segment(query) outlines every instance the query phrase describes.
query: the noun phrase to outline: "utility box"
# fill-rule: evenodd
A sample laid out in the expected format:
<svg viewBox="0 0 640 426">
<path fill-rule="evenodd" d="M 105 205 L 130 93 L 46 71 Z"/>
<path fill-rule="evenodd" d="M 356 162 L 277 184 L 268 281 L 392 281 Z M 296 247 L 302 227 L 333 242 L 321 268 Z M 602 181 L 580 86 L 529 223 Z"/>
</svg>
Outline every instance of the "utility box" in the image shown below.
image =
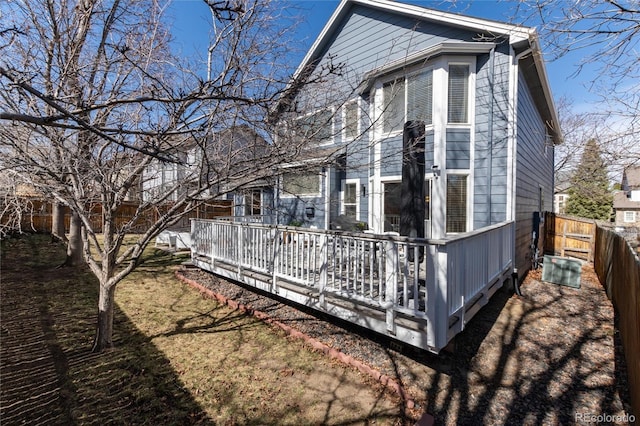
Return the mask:
<svg viewBox="0 0 640 426">
<path fill-rule="evenodd" d="M 561 257 L 545 255 L 543 263 L 542 280 L 544 281 L 575 288 L 580 288 L 581 274 L 582 265 L 580 261 Z"/>
</svg>

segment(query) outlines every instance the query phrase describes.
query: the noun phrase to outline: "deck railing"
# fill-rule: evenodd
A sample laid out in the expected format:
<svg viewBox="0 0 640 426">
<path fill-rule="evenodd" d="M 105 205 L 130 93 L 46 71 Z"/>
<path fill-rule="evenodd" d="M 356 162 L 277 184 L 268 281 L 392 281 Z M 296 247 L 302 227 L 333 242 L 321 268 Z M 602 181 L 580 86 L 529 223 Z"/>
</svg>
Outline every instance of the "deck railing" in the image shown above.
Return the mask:
<svg viewBox="0 0 640 426">
<path fill-rule="evenodd" d="M 425 335 L 414 345 L 437 351 L 444 347 L 455 334 L 463 329 L 467 322 L 511 273 L 513 260 L 514 223 L 507 222 L 444 240 L 413 239 L 386 234 L 352 233 L 212 220 L 192 220 L 192 258 L 213 272 L 233 272 L 225 275 L 241 281 L 266 283 L 268 291 L 280 294 L 279 286 L 294 287 L 317 298 L 319 310 L 327 306 L 327 298 L 339 299 L 383 313 L 387 334 L 396 335 L 399 317 L 422 324 Z"/>
</svg>

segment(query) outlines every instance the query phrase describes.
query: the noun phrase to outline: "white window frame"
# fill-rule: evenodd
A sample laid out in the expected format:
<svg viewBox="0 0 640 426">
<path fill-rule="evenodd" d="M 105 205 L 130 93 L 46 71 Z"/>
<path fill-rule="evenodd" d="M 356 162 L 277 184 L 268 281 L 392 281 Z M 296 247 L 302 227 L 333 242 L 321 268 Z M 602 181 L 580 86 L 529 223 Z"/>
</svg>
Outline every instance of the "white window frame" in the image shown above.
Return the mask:
<svg viewBox="0 0 640 426">
<path fill-rule="evenodd" d="M 316 109 L 311 112 L 302 115 L 295 118 L 296 122 L 313 116 L 321 113 L 327 111 L 331 116 L 330 123 L 329 136 L 326 138 L 317 140 L 317 146 L 323 146 L 330 145 L 334 143 L 335 135 L 335 107 L 328 107 L 326 108 L 320 108 Z"/>
<path fill-rule="evenodd" d="M 466 171 L 448 171 L 445 176 L 446 181 L 445 184 L 445 198 L 444 205 L 445 211 L 444 230 L 447 235 L 455 235 L 470 232 L 473 228 L 473 206 L 474 202 L 473 189 L 473 180 L 470 172 L 465 170 Z M 450 176 L 461 176 L 466 177 L 466 194 L 465 198 L 467 203 L 466 208 L 466 224 L 464 232 L 447 232 L 447 218 L 448 214 L 447 207 L 447 191 L 448 177 Z"/>
<path fill-rule="evenodd" d="M 361 116 L 361 110 L 360 98 L 356 98 L 347 102 L 343 105 L 342 112 L 342 124 L 343 122 L 342 136 L 344 141 L 352 141 L 360 135 L 361 131 L 361 122 L 360 124 Z M 349 124 L 347 118 L 347 108 L 355 104 L 355 110 L 356 114 L 355 121 L 356 119 L 355 128 L 355 135 L 351 137 L 348 133 L 348 128 Z"/>
<path fill-rule="evenodd" d="M 262 215 L 263 203 L 263 191 L 260 189 L 248 189 L 244 192 L 243 201 L 243 210 L 244 216 L 258 216 Z M 253 203 L 255 194 L 258 198 L 259 211 L 257 214 L 253 213 L 254 203 Z M 247 214 L 247 209 L 249 209 L 249 214 Z"/>
<path fill-rule="evenodd" d="M 623 222 L 626 223 L 634 223 L 636 220 L 636 212 L 634 211 L 624 211 L 623 214 Z"/>
<path fill-rule="evenodd" d="M 431 82 L 432 86 L 431 99 L 431 123 L 424 123 L 427 129 L 433 128 L 435 111 L 434 105 L 435 101 L 435 70 L 437 62 L 433 62 L 425 66 L 422 62 L 419 68 L 415 67 L 409 70 L 394 73 L 380 80 L 376 86 L 375 104 L 378 105 L 377 109 L 377 113 L 378 122 L 376 127 L 379 129 L 379 134 L 389 136 L 401 134 L 403 130 L 402 127 L 395 130 L 384 130 L 385 119 L 384 115 L 386 111 L 384 95 L 384 86 L 399 80 L 403 80 L 404 100 L 403 123 L 407 121 L 408 84 L 408 80 L 414 77 L 427 72 L 431 71 Z"/>
<path fill-rule="evenodd" d="M 315 174 L 311 172 L 303 173 L 299 173 L 295 171 L 294 167 L 288 167 L 283 170 L 282 176 L 280 175 L 278 188 L 279 190 L 280 198 L 287 198 L 291 199 L 296 198 L 316 198 L 321 196 L 322 192 L 322 171 Z M 318 187 L 316 192 L 303 193 L 299 193 L 295 194 L 285 191 L 284 187 L 284 183 L 285 175 L 287 175 L 290 174 L 301 176 L 310 175 L 317 176 L 318 180 Z M 287 170 L 291 170 L 288 173 Z"/>
<path fill-rule="evenodd" d="M 475 123 L 475 110 L 476 88 L 476 56 L 450 56 L 446 58 L 446 65 L 445 80 L 443 84 L 445 91 L 443 100 L 444 110 L 444 116 L 447 128 L 472 128 Z M 449 69 L 451 65 L 456 66 L 467 66 L 469 70 L 467 85 L 467 122 L 463 123 L 449 122 Z"/>
<path fill-rule="evenodd" d="M 356 197 L 355 204 L 356 209 L 355 218 L 356 221 L 360 221 L 360 185 L 360 179 L 347 179 L 342 182 L 341 189 L 340 198 L 341 202 L 340 207 L 340 212 L 342 215 L 346 215 L 346 207 L 347 203 L 345 202 L 346 194 L 346 185 L 355 185 L 355 193 Z"/>
</svg>

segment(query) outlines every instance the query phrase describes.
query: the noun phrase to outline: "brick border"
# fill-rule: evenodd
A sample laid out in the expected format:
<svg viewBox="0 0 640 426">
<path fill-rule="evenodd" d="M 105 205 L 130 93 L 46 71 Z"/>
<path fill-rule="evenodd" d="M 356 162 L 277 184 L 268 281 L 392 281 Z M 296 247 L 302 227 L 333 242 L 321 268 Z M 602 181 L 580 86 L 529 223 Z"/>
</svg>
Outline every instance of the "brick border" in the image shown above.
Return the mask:
<svg viewBox="0 0 640 426">
<path fill-rule="evenodd" d="M 214 299 L 223 304 L 257 318 L 267 323 L 278 327 L 282 329 L 289 335 L 295 338 L 300 339 L 313 348 L 323 353 L 328 356 L 356 369 L 362 373 L 369 376 L 380 383 L 387 389 L 396 393 L 404 402 L 406 408 L 413 409 L 416 405 L 414 400 L 397 380 L 387 375 L 381 373 L 370 366 L 358 360 L 307 335 L 292 327 L 270 317 L 267 313 L 257 310 L 217 293 L 195 281 L 188 278 L 183 275 L 181 270 L 176 270 L 175 275 L 179 280 L 191 286 L 200 292 L 204 296 Z"/>
</svg>

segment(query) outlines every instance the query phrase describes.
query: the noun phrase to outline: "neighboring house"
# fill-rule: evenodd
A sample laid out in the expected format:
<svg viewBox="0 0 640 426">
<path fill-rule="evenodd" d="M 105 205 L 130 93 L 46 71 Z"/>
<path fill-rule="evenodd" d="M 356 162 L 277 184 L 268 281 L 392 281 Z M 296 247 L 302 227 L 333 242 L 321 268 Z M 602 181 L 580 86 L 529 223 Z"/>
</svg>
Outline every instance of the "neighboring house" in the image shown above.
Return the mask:
<svg viewBox="0 0 640 426">
<path fill-rule="evenodd" d="M 621 191 L 615 193 L 614 196 L 613 206 L 615 214 L 615 222 L 616 226 L 625 227 L 640 227 L 640 166 L 626 168 L 623 174 L 621 186 Z"/>
<path fill-rule="evenodd" d="M 554 208 L 554 146 L 561 142 L 559 124 L 535 29 L 448 13 L 386 0 L 343 0 L 298 68 L 297 80 L 334 64 L 342 64 L 343 83 L 332 81 L 331 90 L 344 93 L 340 103 L 305 111 L 300 120 L 314 119 L 326 127 L 315 131 L 323 150 L 335 150 L 335 163 L 306 174 L 285 173 L 276 189 L 276 208 L 280 215 L 278 222 L 284 224 L 293 222 L 321 229 L 333 228 L 341 216 L 363 224 L 374 232 L 399 231 L 403 192 L 403 129 L 406 122 L 423 123 L 424 156 L 417 161 L 424 164 L 424 236 L 436 239 L 444 239 L 507 221 L 516 222 L 515 242 L 516 266 L 521 274 L 528 270 L 532 232 L 539 229 L 539 212 Z M 286 100 L 287 105 L 305 105 L 313 103 L 312 95 L 303 87 Z"/>
<path fill-rule="evenodd" d="M 565 214 L 567 202 L 569 198 L 569 194 L 568 191 L 571 185 L 569 173 L 560 171 L 556 175 L 555 179 L 554 198 L 554 206 L 553 211 L 558 214 Z"/>
<path fill-rule="evenodd" d="M 194 190 L 200 181 L 211 187 L 199 196 L 205 198 L 212 196 L 226 204 L 231 204 L 231 215 L 253 221 L 257 221 L 259 217 L 268 222 L 273 216 L 273 191 L 274 183 L 261 180 L 251 181 L 251 175 L 246 178 L 247 182 L 226 182 L 230 169 L 246 167 L 250 169 L 252 160 L 265 156 L 266 141 L 246 126 L 238 126 L 204 137 L 204 142 L 198 141 L 192 137 L 185 141 L 176 144 L 175 152 L 166 152 L 165 155 L 172 155 L 175 161 L 155 161 L 143 172 L 142 185 L 142 199 L 146 202 L 157 200 L 163 202 L 174 202 L 183 197 L 185 192 Z M 243 186 L 243 191 L 227 191 L 226 185 Z M 205 145 L 207 159 L 203 159 L 202 143 Z"/>
</svg>

